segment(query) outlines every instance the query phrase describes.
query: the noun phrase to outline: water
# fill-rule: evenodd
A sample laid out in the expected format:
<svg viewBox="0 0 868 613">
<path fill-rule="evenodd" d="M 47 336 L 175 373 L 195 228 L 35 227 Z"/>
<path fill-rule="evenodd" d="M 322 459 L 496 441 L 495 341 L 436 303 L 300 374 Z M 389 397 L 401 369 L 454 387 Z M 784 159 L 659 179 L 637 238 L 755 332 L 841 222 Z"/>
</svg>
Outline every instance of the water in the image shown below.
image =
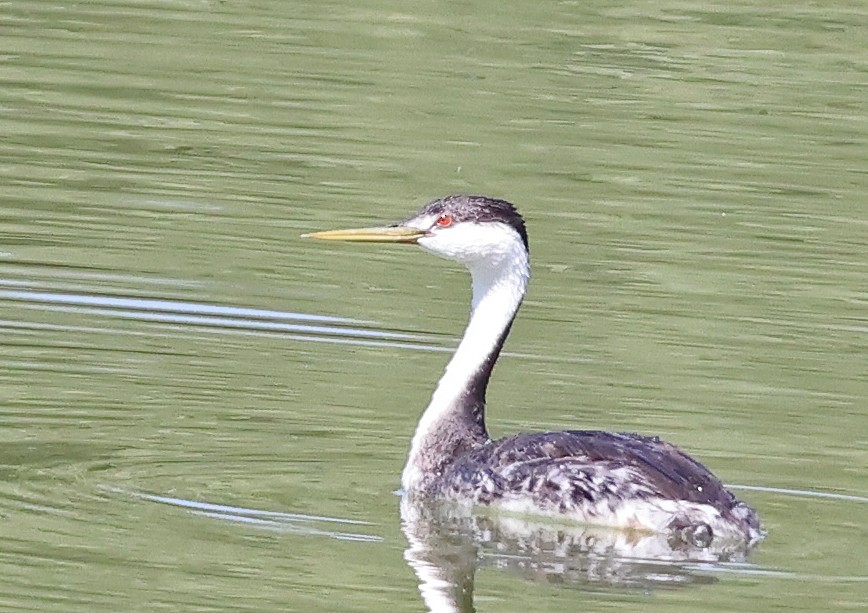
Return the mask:
<svg viewBox="0 0 868 613">
<path fill-rule="evenodd" d="M 459 268 L 408 248 L 312 244 L 297 238 L 306 231 L 398 220 L 431 198 L 453 192 L 488 193 L 520 204 L 530 228 L 535 279 L 489 393 L 491 430 L 585 427 L 659 433 L 704 461 L 760 511 L 770 535 L 745 561 L 633 564 L 622 559 L 502 557 L 485 542 L 470 550 L 462 534 L 443 536 L 456 578 L 475 570 L 474 606 L 486 610 L 854 610 L 868 602 L 868 484 L 866 216 L 868 141 L 868 13 L 861 4 L 661 3 L 472 4 L 138 2 L 6 2 L 0 12 L 0 535 L 0 607 L 9 610 L 179 610 L 418 611 L 424 607 L 394 491 L 416 419 L 466 319 L 467 279 Z"/>
</svg>

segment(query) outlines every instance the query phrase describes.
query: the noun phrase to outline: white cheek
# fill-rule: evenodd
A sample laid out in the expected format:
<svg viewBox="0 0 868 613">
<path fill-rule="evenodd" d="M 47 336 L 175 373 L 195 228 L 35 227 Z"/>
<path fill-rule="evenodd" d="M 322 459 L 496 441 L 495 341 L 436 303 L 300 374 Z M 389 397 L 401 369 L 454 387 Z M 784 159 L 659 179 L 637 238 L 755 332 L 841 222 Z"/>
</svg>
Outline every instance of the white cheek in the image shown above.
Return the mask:
<svg viewBox="0 0 868 613">
<path fill-rule="evenodd" d="M 426 251 L 435 255 L 446 258 L 451 258 L 452 256 L 442 251 L 440 244 L 434 236 L 425 236 L 416 240 L 416 244 L 423 248 Z"/>
<path fill-rule="evenodd" d="M 418 244 L 426 250 L 446 258 L 453 259 L 468 264 L 481 260 L 485 260 L 494 263 L 511 253 L 511 248 L 516 239 L 515 232 L 510 228 L 502 224 L 484 224 L 464 223 L 451 228 L 437 229 L 429 236 L 424 237 L 418 240 Z"/>
</svg>

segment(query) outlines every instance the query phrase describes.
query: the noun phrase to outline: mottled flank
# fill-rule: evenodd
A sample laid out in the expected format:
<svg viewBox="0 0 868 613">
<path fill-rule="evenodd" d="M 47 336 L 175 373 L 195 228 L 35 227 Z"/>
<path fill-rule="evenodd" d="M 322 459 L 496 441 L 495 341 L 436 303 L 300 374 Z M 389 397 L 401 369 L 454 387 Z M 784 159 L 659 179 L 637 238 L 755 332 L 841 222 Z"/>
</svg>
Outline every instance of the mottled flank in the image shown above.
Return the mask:
<svg viewBox="0 0 868 613">
<path fill-rule="evenodd" d="M 458 458 L 430 480 L 427 493 L 436 497 L 573 518 L 582 522 L 673 533 L 694 544 L 701 544 L 715 537 L 754 541 L 763 535 L 755 512 L 735 498 L 710 471 L 674 446 L 659 439 L 636 434 L 589 431 L 563 431 L 559 432 L 522 434 L 494 441 Z"/>
</svg>

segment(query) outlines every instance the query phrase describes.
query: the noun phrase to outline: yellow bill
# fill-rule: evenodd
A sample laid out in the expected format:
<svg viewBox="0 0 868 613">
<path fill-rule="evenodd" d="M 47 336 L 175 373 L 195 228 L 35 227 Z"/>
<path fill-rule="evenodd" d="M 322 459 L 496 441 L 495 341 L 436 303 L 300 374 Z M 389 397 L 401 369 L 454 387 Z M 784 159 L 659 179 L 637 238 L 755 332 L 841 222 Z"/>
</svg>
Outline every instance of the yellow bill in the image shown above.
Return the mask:
<svg viewBox="0 0 868 613">
<path fill-rule="evenodd" d="M 302 235 L 302 238 L 312 238 L 324 240 L 359 242 L 398 243 L 414 243 L 420 238 L 426 235 L 426 231 L 403 226 L 390 226 L 384 227 L 359 228 L 316 232 Z"/>
</svg>

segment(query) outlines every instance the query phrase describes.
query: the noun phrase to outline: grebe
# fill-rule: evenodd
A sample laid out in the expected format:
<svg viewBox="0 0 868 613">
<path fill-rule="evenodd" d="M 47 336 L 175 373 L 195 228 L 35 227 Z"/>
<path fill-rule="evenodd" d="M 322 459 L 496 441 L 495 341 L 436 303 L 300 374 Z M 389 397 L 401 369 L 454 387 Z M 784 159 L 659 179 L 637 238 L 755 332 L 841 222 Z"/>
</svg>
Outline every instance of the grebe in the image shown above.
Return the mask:
<svg viewBox="0 0 868 613">
<path fill-rule="evenodd" d="M 524 221 L 511 203 L 487 197 L 458 195 L 429 202 L 418 214 L 392 226 L 318 232 L 304 236 L 327 240 L 415 244 L 432 253 L 465 264 L 472 277 L 472 309 L 466 331 L 417 426 L 402 477 L 403 495 L 419 501 L 444 500 L 491 506 L 512 512 L 543 514 L 590 524 L 666 533 L 691 544 L 709 544 L 714 540 L 736 540 L 751 544 L 764 536 L 755 510 L 736 499 L 708 469 L 671 444 L 640 434 L 576 430 L 522 434 L 491 440 L 485 424 L 485 395 L 489 378 L 526 291 L 530 275 L 528 239 Z"/>
</svg>

